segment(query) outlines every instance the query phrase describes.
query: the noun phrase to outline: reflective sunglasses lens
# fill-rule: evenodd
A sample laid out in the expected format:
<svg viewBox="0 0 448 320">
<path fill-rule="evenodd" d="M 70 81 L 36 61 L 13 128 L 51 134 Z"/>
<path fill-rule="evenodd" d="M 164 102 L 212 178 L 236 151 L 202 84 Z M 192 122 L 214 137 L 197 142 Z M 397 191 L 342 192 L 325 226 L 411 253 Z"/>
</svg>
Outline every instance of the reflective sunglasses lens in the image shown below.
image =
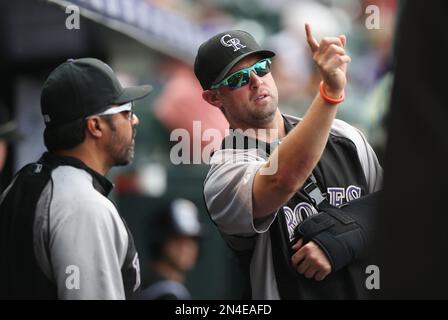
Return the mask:
<svg viewBox="0 0 448 320">
<path fill-rule="evenodd" d="M 214 89 L 221 87 L 222 85 L 226 85 L 233 90 L 241 87 L 249 83 L 250 79 L 250 73 L 253 71 L 258 76 L 262 77 L 270 72 L 270 60 L 264 60 L 257 63 L 251 67 L 241 70 L 226 80 L 217 85 L 212 86 L 211 88 Z M 222 84 L 225 83 L 227 84 Z"/>
<path fill-rule="evenodd" d="M 254 70 L 257 75 L 258 76 L 262 77 L 263 76 L 270 72 L 270 65 L 268 61 L 266 60 L 258 63 L 254 66 Z"/>
<path fill-rule="evenodd" d="M 246 70 L 241 70 L 241 71 L 237 73 L 228 79 L 227 82 L 230 89 L 236 89 L 247 84 L 249 80 L 249 75 L 248 77 L 249 72 Z"/>
</svg>

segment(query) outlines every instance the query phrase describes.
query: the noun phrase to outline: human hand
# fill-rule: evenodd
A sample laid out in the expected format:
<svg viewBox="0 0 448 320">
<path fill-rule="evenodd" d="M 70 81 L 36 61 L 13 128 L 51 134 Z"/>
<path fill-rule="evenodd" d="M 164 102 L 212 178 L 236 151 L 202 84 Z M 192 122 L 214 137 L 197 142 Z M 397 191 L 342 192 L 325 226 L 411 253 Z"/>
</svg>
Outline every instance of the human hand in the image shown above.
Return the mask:
<svg viewBox="0 0 448 320">
<path fill-rule="evenodd" d="M 292 248 L 296 251 L 291 258 L 291 261 L 297 272 L 304 275 L 305 277 L 310 279 L 313 278 L 318 281 L 320 281 L 330 274 L 331 270 L 331 265 L 326 255 L 322 250 L 315 242 L 311 241 L 303 245 L 303 239 L 299 239 Z"/>
<path fill-rule="evenodd" d="M 319 44 L 313 36 L 309 24 L 305 24 L 306 37 L 315 62 L 318 67 L 324 83 L 325 92 L 332 98 L 336 99 L 341 97 L 346 84 L 346 78 L 347 64 L 352 60 L 346 53 L 344 49 L 346 42 L 346 38 L 343 34 L 338 37 L 324 37 Z"/>
</svg>

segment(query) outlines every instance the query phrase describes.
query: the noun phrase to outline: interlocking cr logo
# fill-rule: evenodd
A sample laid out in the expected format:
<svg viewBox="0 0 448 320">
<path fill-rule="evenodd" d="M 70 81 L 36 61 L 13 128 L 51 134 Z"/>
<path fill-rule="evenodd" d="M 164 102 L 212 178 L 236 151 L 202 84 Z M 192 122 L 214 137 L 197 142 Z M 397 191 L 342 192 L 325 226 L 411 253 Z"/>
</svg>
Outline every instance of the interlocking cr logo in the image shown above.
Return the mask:
<svg viewBox="0 0 448 320">
<path fill-rule="evenodd" d="M 246 47 L 245 45 L 241 44 L 239 39 L 237 38 L 231 38 L 231 36 L 230 34 L 225 34 L 227 35 L 222 36 L 220 40 L 221 44 L 226 47 L 233 47 L 234 51 L 234 52 Z M 230 38 L 231 39 L 226 40 L 226 38 Z"/>
</svg>

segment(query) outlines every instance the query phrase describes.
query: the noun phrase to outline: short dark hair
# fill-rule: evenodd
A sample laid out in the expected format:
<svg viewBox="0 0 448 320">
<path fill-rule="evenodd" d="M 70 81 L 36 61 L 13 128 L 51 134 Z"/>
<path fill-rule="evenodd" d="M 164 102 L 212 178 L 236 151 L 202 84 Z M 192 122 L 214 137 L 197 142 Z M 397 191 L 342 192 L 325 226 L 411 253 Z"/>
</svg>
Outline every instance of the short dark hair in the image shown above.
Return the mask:
<svg viewBox="0 0 448 320">
<path fill-rule="evenodd" d="M 44 141 L 45 145 L 50 152 L 58 150 L 64 150 L 73 148 L 82 143 L 85 139 L 86 121 L 84 118 L 82 118 L 54 128 L 47 127 L 44 132 Z"/>
<path fill-rule="evenodd" d="M 84 141 L 85 137 L 86 123 L 86 119 L 78 119 L 72 122 L 53 128 L 47 127 L 44 132 L 44 141 L 45 145 L 50 152 L 58 150 L 64 150 L 73 148 L 80 144 Z M 102 117 L 108 124 L 112 131 L 116 131 L 116 127 L 112 120 L 112 115 L 104 115 L 100 117 Z"/>
<path fill-rule="evenodd" d="M 112 114 L 110 115 L 102 115 L 101 118 L 103 118 L 105 120 L 112 131 L 116 131 L 116 126 L 113 121 L 112 118 L 113 115 Z"/>
</svg>

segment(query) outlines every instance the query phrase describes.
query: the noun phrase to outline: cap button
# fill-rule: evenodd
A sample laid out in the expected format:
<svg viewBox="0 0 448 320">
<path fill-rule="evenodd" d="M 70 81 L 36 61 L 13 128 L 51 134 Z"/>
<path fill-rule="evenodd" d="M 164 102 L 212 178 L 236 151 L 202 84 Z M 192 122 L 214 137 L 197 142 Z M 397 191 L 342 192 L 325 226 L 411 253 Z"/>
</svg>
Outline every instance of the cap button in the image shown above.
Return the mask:
<svg viewBox="0 0 448 320">
<path fill-rule="evenodd" d="M 67 62 L 71 62 L 70 63 L 74 62 L 74 59 L 73 58 L 69 58 L 68 60 L 67 58 Z"/>
</svg>

